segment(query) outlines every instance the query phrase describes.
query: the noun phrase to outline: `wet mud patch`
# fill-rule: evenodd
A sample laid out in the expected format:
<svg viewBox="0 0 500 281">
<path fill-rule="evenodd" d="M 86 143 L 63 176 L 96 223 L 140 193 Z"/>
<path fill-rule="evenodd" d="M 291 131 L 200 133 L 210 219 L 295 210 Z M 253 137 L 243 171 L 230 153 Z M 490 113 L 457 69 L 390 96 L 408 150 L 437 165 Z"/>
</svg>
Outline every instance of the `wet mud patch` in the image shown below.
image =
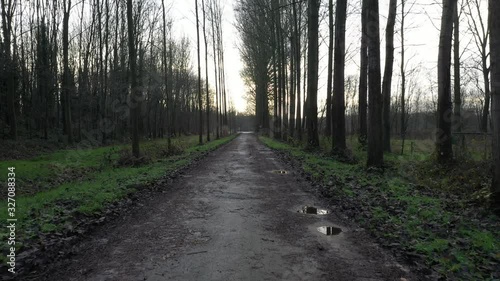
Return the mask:
<svg viewBox="0 0 500 281">
<path fill-rule="evenodd" d="M 341 232 L 342 234 L 342 229 L 337 227 L 331 226 L 320 226 L 322 227 L 317 227 L 317 230 L 321 233 L 328 236 L 332 236 L 339 235 Z"/>
</svg>

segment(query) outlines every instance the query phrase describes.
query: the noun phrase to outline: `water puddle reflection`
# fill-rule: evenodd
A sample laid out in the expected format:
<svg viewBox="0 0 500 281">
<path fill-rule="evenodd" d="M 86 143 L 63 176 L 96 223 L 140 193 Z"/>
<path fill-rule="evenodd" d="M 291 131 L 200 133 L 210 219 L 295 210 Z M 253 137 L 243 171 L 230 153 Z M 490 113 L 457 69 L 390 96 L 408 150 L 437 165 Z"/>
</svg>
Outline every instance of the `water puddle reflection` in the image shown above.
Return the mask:
<svg viewBox="0 0 500 281">
<path fill-rule="evenodd" d="M 332 211 L 330 211 L 326 209 L 322 209 L 311 206 L 305 206 L 300 210 L 297 212 L 301 213 L 308 214 L 325 215 L 330 213 Z"/>
<path fill-rule="evenodd" d="M 342 229 L 336 227 L 328 226 L 322 226 L 317 228 L 317 230 L 323 234 L 330 236 L 331 235 L 337 235 L 341 233 L 342 231 Z"/>
</svg>

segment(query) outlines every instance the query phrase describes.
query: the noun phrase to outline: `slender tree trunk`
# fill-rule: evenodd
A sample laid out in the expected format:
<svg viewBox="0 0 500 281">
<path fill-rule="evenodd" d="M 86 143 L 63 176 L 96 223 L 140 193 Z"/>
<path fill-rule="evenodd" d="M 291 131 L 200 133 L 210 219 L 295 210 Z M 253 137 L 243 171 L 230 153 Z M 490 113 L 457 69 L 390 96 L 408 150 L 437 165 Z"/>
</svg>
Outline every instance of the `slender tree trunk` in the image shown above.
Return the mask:
<svg viewBox="0 0 500 281">
<path fill-rule="evenodd" d="M 382 87 L 383 103 L 383 111 L 384 133 L 384 150 L 391 153 L 391 125 L 390 114 L 391 92 L 394 58 L 394 30 L 396 17 L 397 7 L 397 0 L 391 0 L 389 6 L 389 12 L 387 21 L 386 32 L 386 54 L 384 75 Z"/>
<path fill-rule="evenodd" d="M 64 7 L 63 30 L 63 46 L 63 71 L 62 92 L 62 96 L 64 96 L 63 113 L 64 111 L 64 125 L 63 123 L 64 132 L 68 138 L 68 143 L 72 144 L 73 140 L 72 133 L 71 111 L 70 100 L 71 102 L 70 90 L 71 88 L 69 62 L 68 56 L 69 42 L 68 38 L 69 22 L 70 13 L 71 5 L 71 0 L 68 0 L 68 2 L 64 1 L 63 5 Z"/>
<path fill-rule="evenodd" d="M 326 111 L 326 124 L 324 132 L 325 136 L 330 137 L 332 133 L 332 89 L 333 67 L 333 60 L 334 38 L 335 34 L 334 33 L 334 22 L 333 17 L 334 19 L 333 8 L 333 0 L 329 0 L 328 6 L 329 14 L 329 40 L 328 51 L 327 86 Z"/>
<path fill-rule="evenodd" d="M 140 106 L 140 94 L 137 83 L 136 76 L 136 54 L 135 41 L 134 30 L 133 13 L 132 0 L 127 0 L 127 12 L 128 34 L 129 55 L 130 65 L 131 98 L 130 119 L 132 134 L 132 153 L 137 159 L 140 155 L 139 140 L 139 128 L 138 124 L 139 118 L 138 110 Z"/>
<path fill-rule="evenodd" d="M 319 4 L 319 0 L 308 0 L 308 54 L 308 79 L 307 88 L 308 102 L 307 119 L 308 141 L 308 148 L 315 148 L 319 147 L 318 125 L 317 118 L 317 99 L 318 77 L 318 48 Z"/>
<path fill-rule="evenodd" d="M 335 29 L 335 43 L 334 66 L 334 89 L 333 114 L 332 149 L 335 152 L 344 153 L 346 148 L 345 108 L 345 76 L 344 78 L 345 70 L 345 33 L 347 13 L 347 0 L 338 0 L 336 6 Z"/>
<path fill-rule="evenodd" d="M 453 49 L 454 53 L 454 110 L 454 120 L 455 128 L 457 132 L 461 132 L 462 128 L 461 111 L 462 104 L 461 91 L 460 63 L 460 27 L 459 29 L 460 20 L 458 10 L 458 6 L 454 12 L 454 45 Z"/>
<path fill-rule="evenodd" d="M 402 0 L 401 3 L 401 44 L 401 62 L 400 66 L 401 76 L 401 120 L 401 132 L 400 130 L 401 138 L 401 154 L 405 153 L 404 152 L 405 141 L 406 133 L 406 102 L 406 84 L 405 61 L 405 35 L 404 31 L 405 17 L 405 1 L 407 0 Z"/>
<path fill-rule="evenodd" d="M 162 51 L 163 66 L 164 74 L 164 79 L 166 98 L 166 108 L 167 130 L 167 144 L 169 152 L 171 149 L 171 139 L 170 129 L 171 125 L 169 121 L 170 119 L 170 114 L 169 110 L 170 102 L 169 98 L 168 75 L 169 71 L 167 65 L 167 58 L 166 33 L 167 27 L 166 23 L 165 4 L 165 0 L 162 0 L 162 9 L 163 31 L 163 38 L 162 42 L 163 46 Z"/>
<path fill-rule="evenodd" d="M 359 140 L 360 144 L 365 145 L 367 140 L 367 88 L 368 66 L 367 29 L 368 24 L 367 22 L 368 18 L 367 4 L 367 0 L 362 0 L 361 26 L 362 32 L 361 36 L 360 59 L 360 67 L 359 90 L 358 102 L 359 110 Z"/>
<path fill-rule="evenodd" d="M 367 0 L 367 10 L 370 11 L 369 18 L 367 18 L 367 23 L 370 23 L 370 33 L 367 34 L 368 44 L 368 59 L 369 103 L 369 116 L 368 139 L 368 154 L 367 165 L 379 167 L 383 165 L 383 145 L 382 122 L 382 114 L 383 98 L 381 92 L 381 80 L 380 57 L 380 44 L 379 21 L 379 5 L 378 0 Z"/>
<path fill-rule="evenodd" d="M 211 19 L 212 41 L 213 54 L 214 64 L 215 83 L 216 113 L 216 139 L 220 139 L 219 130 L 219 90 L 218 75 L 217 68 L 218 70 L 217 60 L 216 39 L 216 23 L 215 23 L 217 19 L 216 12 L 215 2 L 211 2 L 210 10 L 211 12 Z"/>
<path fill-rule="evenodd" d="M 297 102 L 296 107 L 297 115 L 296 124 L 297 137 L 301 142 L 302 138 L 302 116 L 301 112 L 302 108 L 301 95 L 301 46 L 300 41 L 301 43 L 301 38 L 299 26 L 299 20 L 297 15 L 297 11 L 296 2 L 293 2 L 293 7 L 292 5 L 293 10 L 294 26 L 295 40 L 296 44 L 295 47 L 296 69 L 296 86 L 297 92 L 296 96 Z"/>
<path fill-rule="evenodd" d="M 492 194 L 491 199 L 492 209 L 500 216 L 500 64 L 500 16 L 500 1 L 494 0 L 489 0 L 489 10 L 490 20 L 489 22 L 491 35 L 490 44 L 491 76 L 492 86 L 491 90 L 492 100 L 492 110 L 493 136 L 493 179 L 491 189 Z"/>
<path fill-rule="evenodd" d="M 198 95 L 199 117 L 199 144 L 203 144 L 203 122 L 202 118 L 203 114 L 202 102 L 201 71 L 200 46 L 199 22 L 198 7 L 198 0 L 195 0 L 196 10 L 196 17 L 197 39 L 197 51 L 198 73 Z"/>
<path fill-rule="evenodd" d="M 290 106 L 289 123 L 290 137 L 294 138 L 295 132 L 295 124 L 296 120 L 295 113 L 295 101 L 296 97 L 295 95 L 296 91 L 295 86 L 296 67 L 295 60 L 295 36 L 293 33 L 290 39 L 290 75 Z"/>
<path fill-rule="evenodd" d="M 205 76 L 206 82 L 205 86 L 206 94 L 206 111 L 207 137 L 207 142 L 211 141 L 210 140 L 210 99 L 209 94 L 208 73 L 208 42 L 206 28 L 206 9 L 205 5 L 204 0 L 202 0 L 203 23 L 203 29 L 205 48 L 205 69 L 206 71 Z"/>
<path fill-rule="evenodd" d="M 443 0 L 443 5 L 440 40 L 439 45 L 438 68 L 438 100 L 437 119 L 436 142 L 437 158 L 439 163 L 445 163 L 451 160 L 453 156 L 452 148 L 451 123 L 452 108 L 451 99 L 451 85 L 450 76 L 451 54 L 453 26 L 453 12 L 456 8 L 457 0 Z"/>
<path fill-rule="evenodd" d="M 6 60 L 4 68 L 6 78 L 5 82 L 7 95 L 6 94 L 7 100 L 8 118 L 10 129 L 10 136 L 12 140 L 17 140 L 17 124 L 15 100 L 15 77 L 14 60 L 11 53 L 11 43 L 12 21 L 14 14 L 15 4 L 15 0 L 1 0 L 3 40 L 4 49 Z"/>
</svg>

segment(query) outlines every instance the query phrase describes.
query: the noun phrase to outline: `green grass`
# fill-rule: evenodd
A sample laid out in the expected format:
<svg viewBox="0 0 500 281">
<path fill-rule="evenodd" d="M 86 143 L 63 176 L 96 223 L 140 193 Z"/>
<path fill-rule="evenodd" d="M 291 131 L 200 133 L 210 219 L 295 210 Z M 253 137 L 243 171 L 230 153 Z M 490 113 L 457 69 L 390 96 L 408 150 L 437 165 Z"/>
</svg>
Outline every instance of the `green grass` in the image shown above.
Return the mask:
<svg viewBox="0 0 500 281">
<path fill-rule="evenodd" d="M 377 236 L 386 238 L 390 243 L 397 242 L 406 251 L 423 256 L 425 262 L 443 275 L 454 280 L 469 279 L 487 279 L 491 277 L 500 259 L 500 230 L 497 218 L 472 219 L 476 214 L 472 211 L 467 211 L 471 201 L 470 195 L 472 191 L 464 194 L 463 189 L 471 189 L 469 183 L 479 185 L 475 189 L 480 188 L 480 183 L 485 181 L 485 175 L 480 172 L 483 168 L 474 167 L 475 163 L 460 163 L 458 167 L 450 168 L 446 171 L 432 163 L 431 150 L 423 151 L 423 145 L 418 152 L 415 144 L 413 153 L 405 151 L 405 155 L 390 153 L 385 155 L 385 159 L 389 166 L 383 174 L 368 172 L 365 167 L 366 152 L 356 146 L 357 140 L 348 144 L 359 163 L 353 164 L 337 161 L 328 153 L 330 144 L 324 138 L 321 142 L 323 152 L 306 152 L 302 146 L 294 146 L 265 137 L 260 137 L 261 141 L 270 148 L 286 153 L 300 162 L 304 171 L 311 175 L 312 179 L 322 184 L 321 193 L 331 198 L 361 207 L 365 211 L 354 211 L 352 214 L 357 222 Z"/>
<path fill-rule="evenodd" d="M 236 136 L 230 136 L 201 145 L 197 145 L 197 137 L 185 137 L 174 141 L 174 145 L 181 146 L 183 152 L 177 155 L 161 158 L 166 143 L 164 140 L 144 143 L 141 148 L 152 160 L 148 163 L 137 167 L 117 167 L 112 164 L 120 158 L 119 151 L 126 148 L 123 146 L 105 147 L 88 150 L 83 152 L 73 151 L 61 151 L 28 160 L 1 163 L 2 167 L 16 166 L 17 190 L 24 188 L 18 181 L 30 173 L 28 169 L 51 164 L 78 169 L 84 167 L 100 167 L 93 171 L 91 176 L 78 180 L 70 180 L 35 193 L 26 195 L 16 194 L 17 241 L 24 245 L 38 241 L 41 236 L 53 233 L 63 233 L 72 229 L 79 222 L 74 219 L 78 216 L 93 216 L 98 215 L 110 204 L 121 200 L 131 193 L 136 192 L 165 175 L 185 166 L 198 156 L 232 140 Z M 41 182 L 53 176 L 52 171 L 46 169 L 35 173 Z M 0 220 L 5 222 L 8 217 L 7 212 L 2 211 L 0 215 Z M 82 154 L 86 157 L 79 162 L 71 157 Z M 1 200 L 0 205 L 1 210 L 6 210 L 7 205 L 6 200 Z M 1 231 L 0 236 L 1 240 L 5 241 L 7 235 L 6 231 Z M 3 242 L 1 249 L 5 253 L 7 244 Z M 30 163 L 25 166 L 17 166 L 23 163 Z M 101 163 L 108 163 L 108 165 L 101 165 Z"/>
<path fill-rule="evenodd" d="M 50 189 L 61 184 L 74 181 L 76 179 L 90 179 L 95 176 L 98 171 L 106 168 L 118 160 L 122 154 L 130 150 L 129 145 L 116 145 L 86 149 L 82 149 L 62 150 L 25 160 L 13 160 L 0 162 L 0 184 L 4 185 L 7 179 L 7 167 L 15 167 L 17 185 L 22 187 L 17 190 L 19 195 L 32 195 L 36 193 Z M 166 152 L 167 139 L 161 139 L 150 141 L 142 141 L 140 150 L 154 161 L 164 158 L 162 154 Z M 173 146 L 180 150 L 196 151 L 192 148 L 198 144 L 198 136 L 185 136 L 172 140 Z M 6 194 L 2 193 L 0 198 L 5 198 Z"/>
</svg>

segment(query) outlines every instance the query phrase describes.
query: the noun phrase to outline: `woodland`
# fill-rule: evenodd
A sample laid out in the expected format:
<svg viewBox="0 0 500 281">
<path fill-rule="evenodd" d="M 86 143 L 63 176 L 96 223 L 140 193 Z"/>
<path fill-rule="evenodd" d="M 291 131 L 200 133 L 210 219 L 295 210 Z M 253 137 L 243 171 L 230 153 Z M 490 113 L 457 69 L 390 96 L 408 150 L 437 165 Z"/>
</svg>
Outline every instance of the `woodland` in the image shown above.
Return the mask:
<svg viewBox="0 0 500 281">
<path fill-rule="evenodd" d="M 499 277 L 500 246 L 500 67 L 500 0 L 429 0 L 426 5 L 417 0 L 233 0 L 194 0 L 192 19 L 196 27 L 196 40 L 175 35 L 174 0 L 1 0 L 0 66 L 0 182 L 6 187 L 8 167 L 16 167 L 17 197 L 32 207 L 18 212 L 22 218 L 19 251 L 26 251 L 68 232 L 64 222 L 81 215 L 90 223 L 104 211 L 106 204 L 123 200 L 144 184 L 182 167 L 235 138 L 240 131 L 254 131 L 262 143 L 275 150 L 303 171 L 305 178 L 314 183 L 322 194 L 357 223 L 364 226 L 384 246 L 414 263 L 435 270 L 440 276 L 453 280 L 494 280 Z M 440 12 L 437 19 L 429 17 L 438 32 L 435 65 L 426 69 L 414 57 L 409 39 L 419 27 L 410 21 L 413 15 L 432 10 Z M 246 111 L 237 110 L 228 88 L 227 73 L 233 71 L 226 49 L 228 36 L 236 36 L 243 69 L 240 74 L 245 86 Z M 236 34 L 228 34 L 225 29 L 225 9 L 232 9 Z M 113 184 L 108 186 L 106 174 L 113 170 Z M 4 202 L 8 196 L 5 191 L 0 197 Z"/>
</svg>

